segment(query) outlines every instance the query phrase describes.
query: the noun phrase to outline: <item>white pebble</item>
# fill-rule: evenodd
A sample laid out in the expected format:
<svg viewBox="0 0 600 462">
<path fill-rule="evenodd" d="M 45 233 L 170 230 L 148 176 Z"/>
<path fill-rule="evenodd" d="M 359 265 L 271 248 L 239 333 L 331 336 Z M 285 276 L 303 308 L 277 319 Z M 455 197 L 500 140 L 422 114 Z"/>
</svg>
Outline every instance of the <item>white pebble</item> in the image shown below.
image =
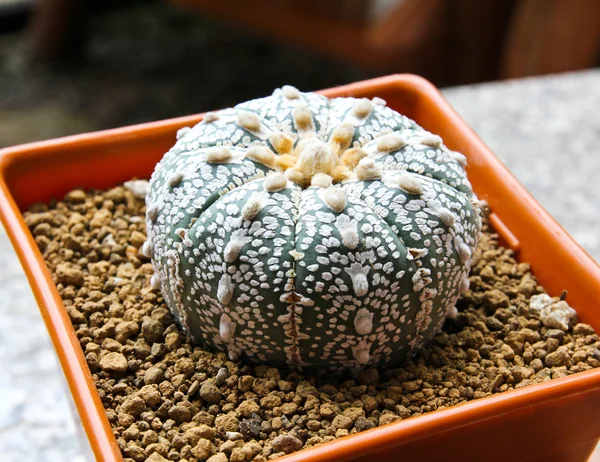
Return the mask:
<svg viewBox="0 0 600 462">
<path fill-rule="evenodd" d="M 242 434 L 238 432 L 231 431 L 227 431 L 226 433 L 226 437 L 228 440 L 233 441 L 240 440 L 244 438 Z"/>
<path fill-rule="evenodd" d="M 124 183 L 123 186 L 134 194 L 137 198 L 141 199 L 145 199 L 149 190 L 149 182 L 146 180 L 132 180 Z"/>
<path fill-rule="evenodd" d="M 556 301 L 547 294 L 539 294 L 531 297 L 530 302 L 530 308 L 539 312 L 539 316 L 540 320 L 545 327 L 551 329 L 558 329 L 566 331 L 572 326 L 577 323 L 577 314 L 575 310 L 568 305 L 566 301 L 562 300 Z"/>
</svg>

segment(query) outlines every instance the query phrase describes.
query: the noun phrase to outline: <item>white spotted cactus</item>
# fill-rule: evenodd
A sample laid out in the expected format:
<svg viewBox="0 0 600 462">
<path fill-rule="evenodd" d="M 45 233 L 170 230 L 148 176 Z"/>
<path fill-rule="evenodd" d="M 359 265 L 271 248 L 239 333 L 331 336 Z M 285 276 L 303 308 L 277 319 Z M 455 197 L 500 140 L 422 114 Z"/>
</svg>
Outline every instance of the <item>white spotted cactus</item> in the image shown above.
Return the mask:
<svg viewBox="0 0 600 462">
<path fill-rule="evenodd" d="M 194 128 L 179 130 L 177 142 L 158 164 L 151 179 L 147 205 L 148 241 L 143 250 L 152 258 L 156 271 L 151 283 L 161 290 L 175 317 L 195 342 L 226 351 L 234 361 L 243 355 L 253 360 L 279 365 L 337 370 L 395 364 L 414 353 L 440 329 L 446 317 L 456 313 L 455 303 L 461 291 L 467 290 L 470 261 L 481 226 L 477 202 L 464 172 L 465 157 L 444 147 L 441 139 L 386 106 L 382 99 L 328 98 L 286 86 L 266 98 L 251 101 L 208 115 Z"/>
</svg>

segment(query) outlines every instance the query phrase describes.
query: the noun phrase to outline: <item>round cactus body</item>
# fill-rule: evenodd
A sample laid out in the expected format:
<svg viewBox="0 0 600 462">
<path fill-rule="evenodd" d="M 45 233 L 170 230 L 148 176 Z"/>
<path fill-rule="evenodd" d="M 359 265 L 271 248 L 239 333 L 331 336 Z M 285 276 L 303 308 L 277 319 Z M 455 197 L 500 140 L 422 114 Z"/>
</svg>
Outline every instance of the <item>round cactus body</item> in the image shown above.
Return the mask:
<svg viewBox="0 0 600 462">
<path fill-rule="evenodd" d="M 176 319 L 195 342 L 228 352 L 234 361 L 243 356 L 270 364 L 336 370 L 394 364 L 408 357 L 440 330 L 446 317 L 456 313 L 455 303 L 460 293 L 468 288 L 468 271 L 481 226 L 476 199 L 464 171 L 465 157 L 444 147 L 442 140 L 386 106 L 382 99 L 328 98 L 286 86 L 266 98 L 254 100 L 216 113 L 208 113 L 199 125 L 179 131 L 176 143 L 157 166 L 151 179 L 147 205 L 148 241 L 143 249 L 153 260 L 156 272 L 151 282 L 161 290 Z"/>
</svg>

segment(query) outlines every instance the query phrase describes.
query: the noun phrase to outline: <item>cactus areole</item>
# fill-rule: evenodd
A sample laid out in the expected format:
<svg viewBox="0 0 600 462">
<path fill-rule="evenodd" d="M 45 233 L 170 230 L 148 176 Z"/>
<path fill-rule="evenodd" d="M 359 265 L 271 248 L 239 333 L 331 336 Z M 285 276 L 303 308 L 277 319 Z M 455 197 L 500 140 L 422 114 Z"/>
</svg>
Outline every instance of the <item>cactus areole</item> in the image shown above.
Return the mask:
<svg viewBox="0 0 600 462">
<path fill-rule="evenodd" d="M 414 353 L 440 330 L 446 317 L 456 314 L 455 304 L 461 292 L 467 290 L 470 262 L 481 227 L 478 204 L 464 171 L 465 157 L 444 147 L 441 139 L 418 126 L 415 122 L 387 107 L 383 99 L 328 98 L 284 85 L 270 96 L 207 115 L 196 127 L 179 130 L 177 142 L 156 167 L 151 179 L 147 202 L 148 241 L 142 250 L 151 257 L 155 268 L 152 285 L 160 288 L 177 321 L 196 343 L 227 352 L 233 361 L 244 357 L 269 364 L 335 371 L 396 364 Z"/>
</svg>

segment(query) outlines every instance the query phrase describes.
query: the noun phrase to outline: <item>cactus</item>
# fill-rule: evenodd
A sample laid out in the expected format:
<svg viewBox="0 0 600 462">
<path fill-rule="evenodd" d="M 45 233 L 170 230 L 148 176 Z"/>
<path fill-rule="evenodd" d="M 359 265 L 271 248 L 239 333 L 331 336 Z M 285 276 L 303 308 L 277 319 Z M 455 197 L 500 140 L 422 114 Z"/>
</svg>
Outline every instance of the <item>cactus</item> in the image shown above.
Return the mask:
<svg viewBox="0 0 600 462">
<path fill-rule="evenodd" d="M 179 130 L 176 143 L 157 166 L 150 181 L 147 208 L 148 240 L 143 249 L 156 267 L 151 283 L 162 292 L 179 325 L 188 333 L 194 342 L 228 352 L 232 361 L 244 357 L 269 364 L 337 371 L 396 364 L 413 354 L 441 328 L 445 318 L 456 314 L 455 301 L 468 287 L 470 261 L 481 227 L 478 204 L 464 171 L 465 157 L 446 148 L 438 136 L 431 134 L 406 117 L 390 109 L 382 99 L 329 98 L 284 86 L 271 96 L 206 115 L 199 125 Z"/>
</svg>

